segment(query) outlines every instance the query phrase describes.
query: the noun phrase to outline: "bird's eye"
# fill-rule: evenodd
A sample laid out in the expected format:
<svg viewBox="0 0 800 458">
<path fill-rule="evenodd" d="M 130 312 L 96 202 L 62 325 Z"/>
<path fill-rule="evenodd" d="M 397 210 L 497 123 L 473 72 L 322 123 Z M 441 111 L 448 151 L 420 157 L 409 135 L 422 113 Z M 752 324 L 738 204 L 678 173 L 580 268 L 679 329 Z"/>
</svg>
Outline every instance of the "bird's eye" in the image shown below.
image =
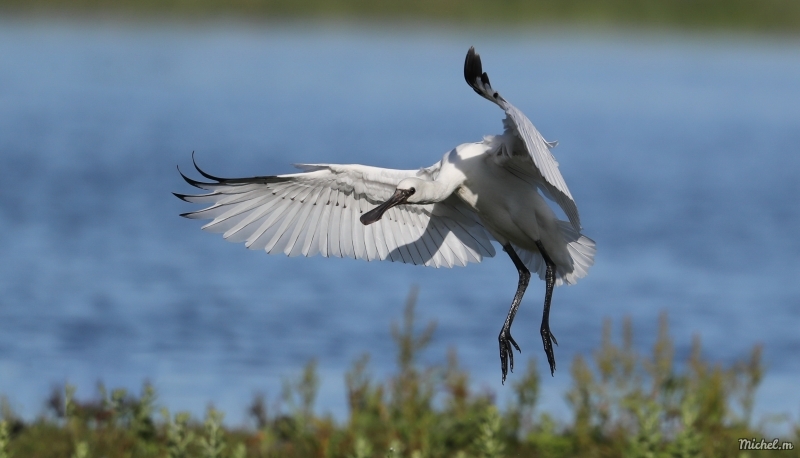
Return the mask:
<svg viewBox="0 0 800 458">
<path fill-rule="evenodd" d="M 413 195 L 416 191 L 417 190 L 413 187 L 411 187 L 409 191 L 410 191 L 410 195 Z"/>
</svg>

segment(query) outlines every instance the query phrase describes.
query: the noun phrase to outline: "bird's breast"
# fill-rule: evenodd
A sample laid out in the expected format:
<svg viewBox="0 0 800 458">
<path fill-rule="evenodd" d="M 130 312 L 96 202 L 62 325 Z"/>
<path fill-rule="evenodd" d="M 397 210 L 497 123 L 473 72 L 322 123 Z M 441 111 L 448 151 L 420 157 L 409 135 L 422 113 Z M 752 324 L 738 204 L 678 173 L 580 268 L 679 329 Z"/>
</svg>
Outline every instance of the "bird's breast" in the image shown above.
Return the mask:
<svg viewBox="0 0 800 458">
<path fill-rule="evenodd" d="M 457 188 L 456 193 L 458 197 L 473 209 L 477 211 L 478 195 L 471 189 L 467 185 L 462 185 Z"/>
</svg>

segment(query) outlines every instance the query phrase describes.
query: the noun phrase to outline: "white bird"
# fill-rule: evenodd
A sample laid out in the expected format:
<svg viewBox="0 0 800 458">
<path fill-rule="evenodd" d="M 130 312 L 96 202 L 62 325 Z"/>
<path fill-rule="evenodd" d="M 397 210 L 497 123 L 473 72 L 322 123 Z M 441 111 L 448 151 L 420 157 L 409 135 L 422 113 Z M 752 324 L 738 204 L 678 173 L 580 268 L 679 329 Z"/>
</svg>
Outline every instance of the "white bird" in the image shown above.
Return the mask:
<svg viewBox="0 0 800 458">
<path fill-rule="evenodd" d="M 211 192 L 200 195 L 174 195 L 191 203 L 211 204 L 207 208 L 181 215 L 191 219 L 212 219 L 202 229 L 220 233 L 230 242 L 244 242 L 248 249 L 262 249 L 271 254 L 348 257 L 357 259 L 394 261 L 436 267 L 464 266 L 495 255 L 491 240 L 499 242 L 519 272 L 518 288 L 498 338 L 503 383 L 509 367 L 513 373 L 513 347 L 521 351 L 509 332 L 533 270 L 547 283 L 540 331 L 552 376 L 556 368 L 552 344 L 557 342 L 549 327 L 549 313 L 553 287 L 563 283 L 570 284 L 585 276 L 594 262 L 595 242 L 580 233 L 579 211 L 550 151 L 557 143 L 545 141 L 528 118 L 491 88 L 487 74 L 483 72 L 479 55 L 470 47 L 465 60 L 464 75 L 468 84 L 479 94 L 505 110 L 504 134 L 486 137 L 480 142 L 463 144 L 446 153 L 437 164 L 417 170 L 395 170 L 362 165 L 298 164 L 301 173 L 233 179 L 212 176 L 195 165 L 199 173 L 212 182 L 199 182 L 180 173 L 189 184 Z M 548 197 L 564 211 L 569 221 L 560 221 L 542 196 Z"/>
</svg>

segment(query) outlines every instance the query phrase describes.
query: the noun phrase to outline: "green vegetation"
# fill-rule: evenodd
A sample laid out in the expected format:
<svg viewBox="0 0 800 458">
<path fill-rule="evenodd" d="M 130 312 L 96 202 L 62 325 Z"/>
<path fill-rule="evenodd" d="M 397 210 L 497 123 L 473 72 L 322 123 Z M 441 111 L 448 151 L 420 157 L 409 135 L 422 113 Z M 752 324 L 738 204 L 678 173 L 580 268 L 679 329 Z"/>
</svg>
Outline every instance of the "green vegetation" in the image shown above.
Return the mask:
<svg viewBox="0 0 800 458">
<path fill-rule="evenodd" d="M 369 0 L 85 0 L 0 0 L 0 10 L 27 13 L 65 13 L 70 14 L 95 13 L 149 16 L 203 17 L 214 18 L 221 14 L 251 19 L 320 18 L 427 20 L 442 21 L 474 21 L 503 23 L 558 22 L 571 22 L 581 24 L 630 24 L 640 26 L 657 26 L 800 32 L 800 2 L 796 0 L 506 0 L 499 2 L 483 0 Z"/>
<path fill-rule="evenodd" d="M 340 457 L 344 458 L 397 457 L 421 458 L 430 457 L 628 457 L 635 458 L 800 456 L 800 427 L 793 425 L 793 436 L 782 439 L 795 445 L 794 451 L 739 450 L 739 438 L 772 439 L 751 420 L 755 391 L 763 375 L 760 347 L 755 347 L 748 357 L 728 367 L 702 359 L 699 339 L 695 338 L 689 360 L 677 369 L 665 315 L 661 317 L 658 338 L 649 356 L 634 351 L 630 319 L 623 322 L 621 346 L 613 342 L 610 322 L 605 323 L 601 346 L 589 360 L 577 356 L 571 367 L 572 386 L 567 395 L 573 418 L 568 424 L 536 409 L 541 381 L 534 360 L 511 378 L 512 402 L 499 409 L 491 392 L 472 390 L 467 372 L 460 368 L 454 349 L 449 352 L 446 366 L 422 367 L 417 360 L 435 332 L 434 323 L 418 333 L 414 324 L 415 296 L 413 292 L 407 303 L 402 324 L 391 327 L 398 348 L 397 373 L 382 382 L 369 376 L 367 355 L 357 360 L 346 376 L 349 417 L 343 423 L 313 412 L 319 384 L 315 362 L 310 362 L 296 380 L 286 380 L 276 412 L 270 412 L 263 397 L 257 397 L 250 408 L 255 428 L 225 428 L 222 413 L 209 408 L 202 422 L 186 413 L 172 414 L 162 407 L 158 416 L 155 390 L 147 383 L 138 397 L 123 390 L 108 391 L 101 385 L 94 400 L 77 400 L 73 386 L 52 393 L 48 412 L 32 422 L 21 421 L 9 407 L 7 400 L 0 401 L 0 458 L 47 457 L 170 457 L 234 458 L 257 457 Z"/>
</svg>

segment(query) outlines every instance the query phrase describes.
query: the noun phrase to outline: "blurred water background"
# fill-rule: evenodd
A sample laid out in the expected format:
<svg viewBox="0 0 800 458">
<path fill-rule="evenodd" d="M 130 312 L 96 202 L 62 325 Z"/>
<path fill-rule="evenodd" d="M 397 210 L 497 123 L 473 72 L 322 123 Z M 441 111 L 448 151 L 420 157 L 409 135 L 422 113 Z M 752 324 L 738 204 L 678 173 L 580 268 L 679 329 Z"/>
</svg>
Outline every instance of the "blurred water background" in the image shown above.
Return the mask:
<svg viewBox="0 0 800 458">
<path fill-rule="evenodd" d="M 195 209 L 169 193 L 191 191 L 174 167 L 191 172 L 191 151 L 206 170 L 222 177 L 289 173 L 293 162 L 362 163 L 395 168 L 429 166 L 455 145 L 501 131 L 502 112 L 473 93 L 462 80 L 463 59 L 468 46 L 475 45 L 496 88 L 530 117 L 547 139 L 561 141 L 554 152 L 580 209 L 586 234 L 598 241 L 596 265 L 578 285 L 556 289 L 551 324 L 559 340 L 556 376 L 543 378 L 541 408 L 564 415 L 570 363 L 575 354 L 590 354 L 599 343 L 603 318 L 633 317 L 635 347 L 647 352 L 655 339 L 658 314 L 666 310 L 679 357 L 685 358 L 693 335 L 701 336 L 706 357 L 726 363 L 745 356 L 753 344 L 763 344 L 768 372 L 757 398 L 756 413 L 800 414 L 800 260 L 800 183 L 800 42 L 797 38 L 644 31 L 581 31 L 578 27 L 494 28 L 372 23 L 192 23 L 29 19 L 0 21 L 0 389 L 25 416 L 37 415 L 52 387 L 72 382 L 87 397 L 98 382 L 134 390 L 149 379 L 168 408 L 200 413 L 209 401 L 227 412 L 229 423 L 241 423 L 254 392 L 277 396 L 282 378 L 296 376 L 308 359 L 317 358 L 322 380 L 319 410 L 345 415 L 344 373 L 358 356 L 369 351 L 373 374 L 393 371 L 395 355 L 388 328 L 399 316 L 411 285 L 420 285 L 418 315 L 422 321 L 437 320 L 438 328 L 426 362 L 443 361 L 448 348 L 455 348 L 478 388 L 494 390 L 503 402 L 496 337 L 517 283 L 516 270 L 503 253 L 478 265 L 448 270 L 350 260 L 272 256 L 227 243 L 177 214 Z M 520 361 L 534 355 L 542 374 L 548 372 L 538 332 L 544 283 L 536 280 L 529 289 L 513 328 L 523 352 Z"/>
</svg>

